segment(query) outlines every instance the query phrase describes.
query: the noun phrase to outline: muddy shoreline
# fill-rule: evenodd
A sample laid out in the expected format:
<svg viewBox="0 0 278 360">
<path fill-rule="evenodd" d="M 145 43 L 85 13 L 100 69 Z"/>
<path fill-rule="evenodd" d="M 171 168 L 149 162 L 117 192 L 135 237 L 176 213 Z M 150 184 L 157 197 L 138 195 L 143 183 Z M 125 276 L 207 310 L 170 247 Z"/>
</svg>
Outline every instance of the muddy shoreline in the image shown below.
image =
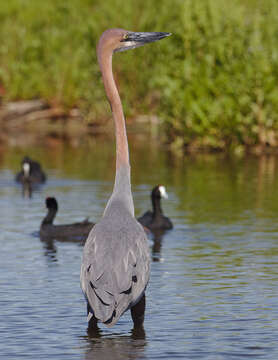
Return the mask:
<svg viewBox="0 0 278 360">
<path fill-rule="evenodd" d="M 111 116 L 107 113 L 107 118 L 100 120 L 88 121 L 78 108 L 74 108 L 69 110 L 59 107 L 52 106 L 45 101 L 40 99 L 34 100 L 11 102 L 0 106 L 0 147 L 12 146 L 23 147 L 27 145 L 54 145 L 64 143 L 75 146 L 88 142 L 95 137 L 114 140 L 114 128 Z M 139 116 L 134 119 L 127 119 L 127 125 L 130 140 L 139 138 L 142 141 L 154 141 L 159 143 L 172 152 L 180 156 L 189 153 L 195 154 L 200 153 L 211 153 L 218 152 L 222 153 L 253 154 L 257 155 L 266 154 L 278 154 L 278 147 L 266 143 L 253 146 L 245 145 L 238 146 L 234 149 L 229 149 L 213 148 L 204 146 L 196 145 L 193 142 L 182 150 L 177 151 L 172 145 L 166 143 L 166 139 L 160 130 L 159 123 L 159 119 L 155 117 Z"/>
<path fill-rule="evenodd" d="M 114 124 L 110 113 L 107 114 L 107 118 L 101 119 L 95 119 L 90 121 L 83 115 L 79 109 L 75 108 L 68 110 L 58 107 L 52 106 L 43 100 L 37 100 L 10 102 L 4 105 L 0 106 L 0 148 L 4 149 L 6 146 L 20 147 L 41 145 L 46 146 L 53 146 L 60 145 L 65 143 L 73 147 L 90 143 L 96 138 L 100 138 L 106 141 L 114 141 Z M 159 130 L 159 122 L 156 117 L 139 116 L 135 119 L 127 119 L 127 124 L 129 141 L 144 142 L 148 141 L 160 145 L 165 144 L 165 140 Z"/>
<path fill-rule="evenodd" d="M 105 131 L 103 126 L 101 130 L 98 126 L 93 127 L 89 124 L 85 120 L 81 113 L 78 109 L 72 109 L 68 111 L 59 107 L 52 107 L 43 100 L 34 100 L 30 101 L 23 101 L 13 102 L 6 104 L 0 108 L 0 124 L 1 128 L 0 143 L 3 146 L 23 146 L 27 144 L 45 143 L 59 141 L 68 141 L 69 143 L 82 141 L 83 137 L 101 134 Z"/>
</svg>

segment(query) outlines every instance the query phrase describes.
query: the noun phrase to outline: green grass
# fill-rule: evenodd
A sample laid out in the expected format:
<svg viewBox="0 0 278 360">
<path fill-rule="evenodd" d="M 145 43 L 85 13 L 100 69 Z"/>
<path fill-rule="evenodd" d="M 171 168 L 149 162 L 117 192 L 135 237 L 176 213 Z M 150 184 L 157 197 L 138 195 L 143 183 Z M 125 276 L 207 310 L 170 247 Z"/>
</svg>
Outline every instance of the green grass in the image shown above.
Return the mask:
<svg viewBox="0 0 278 360">
<path fill-rule="evenodd" d="M 55 104 L 70 108 L 78 105 L 90 123 L 109 116 L 109 109 L 106 101 L 97 63 L 95 47 L 100 34 L 109 27 L 120 27 L 136 31 L 171 31 L 173 36 L 162 41 L 136 50 L 116 55 L 114 59 L 114 69 L 127 116 L 135 116 L 140 114 L 157 115 L 161 120 L 164 137 L 173 149 L 196 148 L 237 148 L 244 145 L 268 144 L 276 146 L 278 139 L 278 0 L 230 0 L 187 0 L 157 1 L 87 0 L 10 0 L 0 2 L 0 81 L 6 90 L 4 101 L 42 97 Z"/>
</svg>

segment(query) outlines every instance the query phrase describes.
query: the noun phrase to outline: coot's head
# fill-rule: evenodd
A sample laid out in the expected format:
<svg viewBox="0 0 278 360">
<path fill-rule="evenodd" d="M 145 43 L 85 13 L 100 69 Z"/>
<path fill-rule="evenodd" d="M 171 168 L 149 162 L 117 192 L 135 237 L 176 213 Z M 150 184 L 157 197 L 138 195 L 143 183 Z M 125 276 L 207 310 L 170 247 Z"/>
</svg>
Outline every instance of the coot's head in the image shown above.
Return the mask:
<svg viewBox="0 0 278 360">
<path fill-rule="evenodd" d="M 155 198 L 159 198 L 159 199 L 163 198 L 167 199 L 168 198 L 168 194 L 167 194 L 165 186 L 162 185 L 158 185 L 154 187 L 152 191 L 152 197 Z"/>
<path fill-rule="evenodd" d="M 49 209 L 53 209 L 57 211 L 58 209 L 58 205 L 56 199 L 53 197 L 47 197 L 45 201 L 46 205 L 47 208 Z"/>
<path fill-rule="evenodd" d="M 25 177 L 28 177 L 30 175 L 31 169 L 31 159 L 27 156 L 25 156 L 22 161 L 22 169 Z"/>
</svg>

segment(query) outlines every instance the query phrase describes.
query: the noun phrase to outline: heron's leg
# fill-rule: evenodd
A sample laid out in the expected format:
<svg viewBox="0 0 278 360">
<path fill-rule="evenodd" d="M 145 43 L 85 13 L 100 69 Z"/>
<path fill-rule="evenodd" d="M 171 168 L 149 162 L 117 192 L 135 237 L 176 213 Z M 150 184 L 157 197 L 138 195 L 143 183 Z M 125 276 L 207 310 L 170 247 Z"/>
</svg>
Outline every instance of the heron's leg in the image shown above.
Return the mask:
<svg viewBox="0 0 278 360">
<path fill-rule="evenodd" d="M 131 308 L 131 314 L 134 325 L 134 328 L 143 327 L 145 308 L 145 292 L 142 297 L 138 303 Z"/>
<path fill-rule="evenodd" d="M 90 314 L 91 316 L 89 321 L 88 322 L 88 329 L 92 330 L 97 329 L 98 329 L 98 324 L 97 326 L 98 319 L 94 316 L 90 310 L 90 306 L 87 302 L 87 314 L 91 313 Z"/>
<path fill-rule="evenodd" d="M 88 323 L 88 328 L 91 329 L 98 329 L 98 327 L 97 322 L 98 324 L 98 319 L 93 316 L 92 316 Z"/>
<path fill-rule="evenodd" d="M 97 338 L 101 336 L 100 328 L 98 327 L 98 323 L 97 325 L 98 320 L 93 316 L 88 323 L 87 333 L 90 338 Z"/>
</svg>

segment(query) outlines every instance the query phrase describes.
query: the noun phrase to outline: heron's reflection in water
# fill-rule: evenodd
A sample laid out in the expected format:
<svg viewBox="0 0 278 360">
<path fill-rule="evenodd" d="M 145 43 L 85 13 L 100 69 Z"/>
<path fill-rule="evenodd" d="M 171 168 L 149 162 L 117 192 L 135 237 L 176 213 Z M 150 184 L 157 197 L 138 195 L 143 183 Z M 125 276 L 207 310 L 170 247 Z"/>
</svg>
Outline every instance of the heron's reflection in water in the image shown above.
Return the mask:
<svg viewBox="0 0 278 360">
<path fill-rule="evenodd" d="M 88 336 L 85 338 L 88 344 L 84 359 L 87 360 L 106 360 L 111 359 L 115 360 L 142 359 L 146 358 L 144 352 L 145 347 L 146 345 L 145 332 L 143 328 L 139 329 L 132 329 L 130 335 L 112 335 L 108 337 L 107 335 L 102 335 L 102 331 L 98 329 L 97 331 L 91 332 L 88 331 Z"/>
</svg>

